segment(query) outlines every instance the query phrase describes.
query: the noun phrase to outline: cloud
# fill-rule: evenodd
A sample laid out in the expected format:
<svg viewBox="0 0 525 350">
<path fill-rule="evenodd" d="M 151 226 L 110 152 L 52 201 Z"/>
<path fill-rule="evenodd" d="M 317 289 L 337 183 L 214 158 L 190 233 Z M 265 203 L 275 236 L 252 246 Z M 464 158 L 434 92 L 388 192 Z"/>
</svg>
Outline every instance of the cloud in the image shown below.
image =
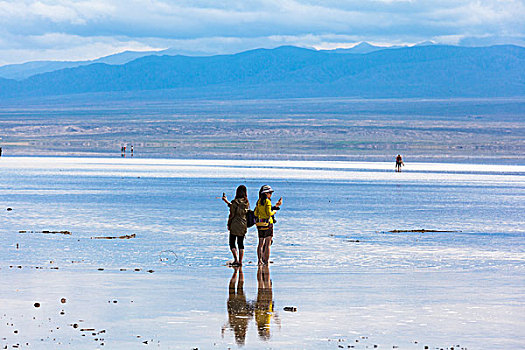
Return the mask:
<svg viewBox="0 0 525 350">
<path fill-rule="evenodd" d="M 468 38 L 493 38 L 498 41 L 522 42 L 525 35 L 525 5 L 523 0 L 268 0 L 223 1 L 201 0 L 78 0 L 0 0 L 0 34 L 5 34 L 0 41 L 0 62 L 12 62 L 25 56 L 48 58 L 50 54 L 64 52 L 60 57 L 71 55 L 75 57 L 114 53 L 124 47 L 148 47 L 161 49 L 173 45 L 181 50 L 216 53 L 227 52 L 235 48 L 243 49 L 268 45 L 291 44 L 303 46 L 347 46 L 358 41 L 368 41 L 397 44 L 429 40 L 455 42 L 468 42 Z M 75 38 L 76 42 L 65 40 L 78 50 L 73 50 L 52 39 L 61 35 L 65 38 Z M 34 54 L 28 55 L 32 44 L 36 45 Z M 17 37 L 16 43 L 4 38 Z"/>
<path fill-rule="evenodd" d="M 160 49 L 157 46 L 152 46 L 145 42 L 125 38 L 103 37 L 85 37 L 60 33 L 51 33 L 33 36 L 4 34 L 0 33 L 0 65 L 6 64 L 19 63 L 37 60 L 55 60 L 64 61 L 74 60 L 90 60 L 115 53 L 129 50 L 134 51 L 150 51 Z M 8 57 L 8 59 L 3 59 L 3 57 Z"/>
</svg>

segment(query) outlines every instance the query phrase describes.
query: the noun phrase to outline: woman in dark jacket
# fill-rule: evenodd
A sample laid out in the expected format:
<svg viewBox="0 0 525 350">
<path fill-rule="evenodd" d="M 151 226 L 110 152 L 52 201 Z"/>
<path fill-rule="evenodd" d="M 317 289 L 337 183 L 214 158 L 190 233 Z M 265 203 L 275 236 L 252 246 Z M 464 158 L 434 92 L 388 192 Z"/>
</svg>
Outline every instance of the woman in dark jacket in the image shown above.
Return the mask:
<svg viewBox="0 0 525 350">
<path fill-rule="evenodd" d="M 230 204 L 224 193 L 222 199 L 230 207 L 230 211 L 227 225 L 230 233 L 229 236 L 229 244 L 234 260 L 231 265 L 236 266 L 241 266 L 244 254 L 244 240 L 247 230 L 247 224 L 246 215 L 250 207 L 248 199 L 246 186 L 241 185 L 237 187 L 235 199 Z"/>
</svg>

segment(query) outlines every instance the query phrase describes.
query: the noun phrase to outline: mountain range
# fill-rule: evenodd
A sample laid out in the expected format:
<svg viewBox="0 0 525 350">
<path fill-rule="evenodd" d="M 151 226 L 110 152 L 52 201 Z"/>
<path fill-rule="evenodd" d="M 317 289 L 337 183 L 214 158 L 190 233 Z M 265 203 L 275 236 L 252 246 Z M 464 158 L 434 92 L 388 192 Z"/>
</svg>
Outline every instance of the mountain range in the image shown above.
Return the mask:
<svg viewBox="0 0 525 350">
<path fill-rule="evenodd" d="M 257 49 L 236 54 L 199 57 L 161 55 L 156 54 L 135 58 L 133 53 L 126 53 L 95 62 L 33 75 L 20 80 L 0 78 L 0 96 L 13 98 L 107 92 L 168 91 L 175 97 L 212 97 L 217 96 L 235 98 L 319 97 L 334 96 L 374 98 L 403 97 L 484 97 L 525 96 L 525 48 L 509 45 L 476 48 L 451 46 L 429 45 L 383 49 L 367 44 L 356 48 L 353 52 L 346 50 L 319 51 L 289 46 L 272 49 Z"/>
<path fill-rule="evenodd" d="M 165 55 L 173 56 L 180 54 L 190 56 L 210 56 L 198 51 L 187 52 L 181 53 L 178 49 L 170 49 L 155 51 L 126 51 L 92 60 L 76 61 L 32 61 L 24 63 L 0 66 L 0 78 L 22 80 L 34 75 L 59 70 L 59 69 L 72 68 L 97 63 L 103 63 L 115 65 L 124 64 L 136 59 L 147 56 L 154 55 L 160 56 Z M 360 54 L 386 49 L 393 49 L 403 47 L 401 46 L 392 46 L 386 47 L 373 45 L 366 42 L 361 42 L 353 47 L 345 49 L 323 50 L 321 51 L 332 53 L 353 53 Z M 417 44 L 419 45 L 429 44 L 427 43 Z"/>
</svg>

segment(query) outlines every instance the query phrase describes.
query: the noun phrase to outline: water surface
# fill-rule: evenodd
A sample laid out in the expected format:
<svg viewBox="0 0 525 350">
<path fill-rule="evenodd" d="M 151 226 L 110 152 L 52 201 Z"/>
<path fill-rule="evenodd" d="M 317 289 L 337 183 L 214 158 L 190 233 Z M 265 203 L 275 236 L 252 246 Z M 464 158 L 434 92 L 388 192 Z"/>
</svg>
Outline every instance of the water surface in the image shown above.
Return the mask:
<svg viewBox="0 0 525 350">
<path fill-rule="evenodd" d="M 465 347 L 472 349 L 499 349 L 522 348 L 525 341 L 524 275 L 525 247 L 525 166 L 413 163 L 407 165 L 402 173 L 394 173 L 392 163 L 366 162 L 319 162 L 187 160 L 100 158 L 4 157 L 0 159 L 0 198 L 4 209 L 0 238 L 0 305 L 0 346 L 20 344 L 28 348 L 120 349 L 151 346 L 171 349 L 282 348 L 293 349 L 384 348 L 411 349 Z M 231 198 L 237 185 L 245 183 L 253 206 L 259 186 L 269 182 L 284 202 L 278 218 L 269 269 L 255 266 L 256 231 L 248 231 L 245 267 L 239 272 L 223 265 L 229 260 L 226 226 L 227 208 L 219 198 L 225 191 Z M 426 229 L 450 232 L 388 232 L 394 230 Z M 132 239 L 93 239 L 110 236 L 115 237 L 136 234 Z M 71 235 L 41 233 L 45 231 L 70 231 Z M 289 305 L 297 308 L 296 313 L 283 310 Z"/>
</svg>

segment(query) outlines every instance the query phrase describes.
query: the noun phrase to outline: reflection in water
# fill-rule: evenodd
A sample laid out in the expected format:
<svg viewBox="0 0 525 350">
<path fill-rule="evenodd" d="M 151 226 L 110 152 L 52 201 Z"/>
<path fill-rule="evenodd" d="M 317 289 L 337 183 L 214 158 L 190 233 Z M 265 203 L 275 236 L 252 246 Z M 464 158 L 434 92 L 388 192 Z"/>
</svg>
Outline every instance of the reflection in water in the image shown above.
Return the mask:
<svg viewBox="0 0 525 350">
<path fill-rule="evenodd" d="M 236 343 L 241 346 L 245 344 L 246 337 L 249 321 L 255 316 L 257 331 L 260 339 L 265 341 L 269 340 L 271 336 L 270 329 L 270 322 L 273 317 L 277 323 L 280 323 L 274 311 L 273 294 L 269 268 L 266 264 L 265 266 L 259 266 L 257 273 L 258 292 L 256 301 L 247 301 L 243 288 L 244 284 L 244 276 L 242 271 L 242 267 L 235 267 L 234 272 L 229 283 L 229 294 L 227 302 L 228 320 L 227 324 L 222 330 L 223 334 L 226 327 L 234 333 Z"/>
<path fill-rule="evenodd" d="M 269 340 L 270 336 L 270 322 L 273 311 L 273 304 L 272 283 L 270 279 L 270 274 L 268 265 L 260 265 L 257 272 L 258 291 L 255 306 L 255 316 L 259 337 L 263 340 Z"/>
<path fill-rule="evenodd" d="M 249 321 L 251 319 L 253 312 L 246 299 L 243 288 L 244 284 L 244 276 L 241 267 L 235 267 L 234 272 L 230 280 L 229 287 L 229 294 L 227 302 L 228 318 L 228 327 L 234 332 L 236 343 L 239 345 L 244 345 Z"/>
</svg>

